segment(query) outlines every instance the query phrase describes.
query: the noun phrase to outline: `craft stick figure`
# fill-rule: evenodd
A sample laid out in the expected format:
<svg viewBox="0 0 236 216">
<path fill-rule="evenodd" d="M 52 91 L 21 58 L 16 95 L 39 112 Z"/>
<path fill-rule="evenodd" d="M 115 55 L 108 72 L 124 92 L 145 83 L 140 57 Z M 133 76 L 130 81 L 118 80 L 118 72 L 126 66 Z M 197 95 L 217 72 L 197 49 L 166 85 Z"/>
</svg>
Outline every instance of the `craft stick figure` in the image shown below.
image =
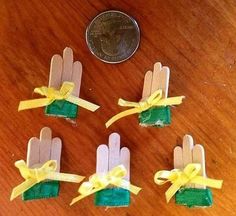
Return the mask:
<svg viewBox="0 0 236 216">
<path fill-rule="evenodd" d="M 90 176 L 88 181 L 82 183 L 78 189 L 79 195 L 72 199 L 70 206 L 89 196 L 95 193 L 95 205 L 100 206 L 116 207 L 127 206 L 130 204 L 130 192 L 136 195 L 140 192 L 141 188 L 131 184 L 130 179 L 130 153 L 128 148 L 124 147 L 120 149 L 120 137 L 118 133 L 114 133 L 109 136 L 109 142 L 108 146 L 104 144 L 100 145 L 97 149 L 97 160 L 96 173 Z"/>
<path fill-rule="evenodd" d="M 177 169 L 182 170 L 189 164 L 194 163 L 201 164 L 201 169 L 199 174 L 204 177 L 206 177 L 205 158 L 205 154 L 203 146 L 199 144 L 194 145 L 194 143 L 193 138 L 189 135 L 185 135 L 183 139 L 183 145 L 182 147 L 178 146 L 174 148 L 174 168 Z M 184 188 L 180 189 L 176 194 L 176 203 L 181 205 L 185 205 L 189 207 L 206 207 L 211 206 L 213 201 L 212 198 L 212 193 L 210 189 L 203 185 L 193 184 L 189 184 Z"/>
<path fill-rule="evenodd" d="M 205 155 L 203 146 L 198 144 L 194 145 L 192 137 L 189 135 L 185 135 L 183 141 L 183 147 L 177 146 L 174 150 L 174 169 L 169 171 L 170 170 L 161 170 L 156 172 L 154 176 L 154 182 L 158 185 L 162 185 L 166 183 L 171 183 L 171 185 L 165 193 L 166 201 L 169 202 L 174 195 L 175 197 L 176 203 L 180 205 L 184 205 L 188 207 L 207 207 L 212 205 L 212 193 L 210 189 L 205 187 L 221 189 L 224 180 L 219 180 L 206 177 L 205 164 Z"/>
<path fill-rule="evenodd" d="M 120 149 L 120 135 L 116 133 L 112 133 L 109 137 L 109 142 L 108 146 L 104 144 L 100 145 L 97 149 L 96 170 L 96 174 L 100 175 L 104 175 L 115 167 L 119 165 L 123 165 L 127 172 L 126 176 L 123 179 L 130 181 L 130 152 L 128 148 L 124 147 Z M 95 200 L 95 205 L 100 206 L 118 207 L 121 206 L 129 206 L 130 202 L 130 193 L 128 190 L 121 188 L 111 187 L 102 190 L 96 193 Z"/>
<path fill-rule="evenodd" d="M 46 162 L 50 160 L 56 160 L 57 162 L 57 170 L 55 171 L 59 172 L 60 170 L 60 166 L 61 152 L 62 144 L 61 139 L 57 137 L 53 138 L 52 137 L 52 132 L 50 128 L 46 127 L 44 127 L 43 129 L 42 127 L 40 134 L 40 138 L 33 137 L 29 140 L 28 144 L 27 157 L 27 167 L 32 168 L 37 168 L 39 167 Z M 59 181 L 53 181 L 50 180 L 38 183 L 31 188 L 25 192 L 23 194 L 23 200 L 29 200 L 47 198 L 54 197 L 58 196 L 59 192 Z"/>
<path fill-rule="evenodd" d="M 141 126 L 150 126 L 163 127 L 171 123 L 171 117 L 170 106 L 177 105 L 181 104 L 184 96 L 171 97 L 168 98 L 168 90 L 170 71 L 166 66 L 162 67 L 161 63 L 157 62 L 154 66 L 154 71 L 149 71 L 145 74 L 143 90 L 142 99 L 138 102 L 127 101 L 121 98 L 118 101 L 118 105 L 125 107 L 133 107 L 129 109 L 121 112 L 115 115 L 108 120 L 105 124 L 107 128 L 115 122 L 124 117 L 134 114 L 139 113 L 139 122 Z"/>
<path fill-rule="evenodd" d="M 162 98 L 167 98 L 168 96 L 169 79 L 170 75 L 170 71 L 169 67 L 165 66 L 162 66 L 160 62 L 156 62 L 154 65 L 154 69 L 153 72 L 149 70 L 150 71 L 147 71 L 145 75 L 143 88 L 142 97 L 141 101 L 144 101 L 149 97 L 156 91 L 158 90 L 162 90 Z M 170 107 L 168 106 L 162 106 L 160 107 L 153 107 L 147 110 L 140 113 L 139 117 L 140 125 L 145 126 L 151 126 L 164 127 L 165 125 L 169 125 L 171 122 L 171 116 Z"/>
<path fill-rule="evenodd" d="M 66 47 L 63 52 L 63 57 L 57 54 L 52 57 L 51 62 L 49 81 L 49 83 L 48 87 L 52 87 L 56 89 L 60 89 L 60 88 L 65 81 L 73 82 L 75 86 L 73 90 L 72 95 L 79 97 L 80 91 L 81 82 L 82 74 L 82 66 L 81 62 L 77 61 L 73 62 L 73 52 L 71 48 L 67 47 Z M 77 117 L 78 107 L 77 105 L 65 100 L 56 100 L 51 104 L 47 106 L 45 111 L 47 115 L 52 115 L 60 117 L 71 118 L 75 118 Z"/>
<path fill-rule="evenodd" d="M 33 91 L 45 97 L 41 98 L 20 101 L 18 108 L 18 111 L 37 108 L 46 106 L 45 113 L 48 115 L 50 115 L 72 119 L 77 117 L 78 107 L 79 106 L 93 112 L 97 110 L 99 106 L 83 99 L 79 97 L 80 88 L 82 75 L 82 66 L 79 61 L 73 62 L 73 53 L 72 49 L 68 47 L 64 49 L 63 55 L 63 59 L 60 55 L 54 55 L 51 60 L 50 76 L 49 81 L 49 86 L 43 86 L 35 88 Z"/>
</svg>

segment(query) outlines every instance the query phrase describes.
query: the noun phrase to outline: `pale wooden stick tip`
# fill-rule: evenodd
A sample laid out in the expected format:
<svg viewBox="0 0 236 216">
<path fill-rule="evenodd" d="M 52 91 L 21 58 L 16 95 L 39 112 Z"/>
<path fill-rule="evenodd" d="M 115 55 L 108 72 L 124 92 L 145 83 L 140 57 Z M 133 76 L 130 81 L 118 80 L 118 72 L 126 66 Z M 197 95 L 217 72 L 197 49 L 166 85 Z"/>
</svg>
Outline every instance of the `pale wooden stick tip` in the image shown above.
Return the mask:
<svg viewBox="0 0 236 216">
<path fill-rule="evenodd" d="M 99 152 L 103 150 L 107 150 L 106 149 L 108 150 L 108 146 L 106 144 L 102 144 L 97 147 L 97 152 Z"/>
<path fill-rule="evenodd" d="M 154 64 L 154 68 L 161 69 L 162 65 L 161 62 L 157 62 Z"/>
<path fill-rule="evenodd" d="M 120 151 L 122 152 L 126 152 L 130 154 L 130 150 L 126 147 L 122 147 Z"/>
<path fill-rule="evenodd" d="M 68 47 L 67 47 L 62 51 L 64 52 L 68 52 L 66 51 L 70 52 L 73 52 L 72 48 Z"/>
<path fill-rule="evenodd" d="M 120 135 L 118 133 L 114 132 L 115 133 L 112 133 L 108 136 L 111 137 L 115 137 L 120 138 Z"/>
</svg>

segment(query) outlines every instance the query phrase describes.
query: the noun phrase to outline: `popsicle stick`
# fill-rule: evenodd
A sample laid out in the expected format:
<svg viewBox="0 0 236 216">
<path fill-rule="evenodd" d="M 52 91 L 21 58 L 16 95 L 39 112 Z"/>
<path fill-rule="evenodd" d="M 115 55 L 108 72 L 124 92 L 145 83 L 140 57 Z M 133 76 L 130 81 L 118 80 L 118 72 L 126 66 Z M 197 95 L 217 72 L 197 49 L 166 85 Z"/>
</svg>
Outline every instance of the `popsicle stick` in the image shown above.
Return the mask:
<svg viewBox="0 0 236 216">
<path fill-rule="evenodd" d="M 59 55 L 54 55 L 51 60 L 50 70 L 49 79 L 49 85 L 47 86 L 52 87 L 53 87 L 57 89 L 59 89 L 61 85 L 62 71 L 63 64 L 63 60 L 61 56 Z"/>
<path fill-rule="evenodd" d="M 205 154 L 203 146 L 199 144 L 198 144 L 193 147 L 193 163 L 199 163 L 201 164 L 201 168 L 200 175 L 203 175 L 201 176 L 206 177 L 205 159 Z M 206 186 L 194 184 L 195 188 L 200 188 L 205 189 L 206 187 Z"/>
<path fill-rule="evenodd" d="M 50 160 L 51 147 L 52 137 L 52 132 L 50 128 L 46 127 L 45 127 L 41 129 L 40 136 L 40 163 L 44 163 L 49 160 Z"/>
<path fill-rule="evenodd" d="M 126 167 L 127 172 L 126 176 L 124 178 L 125 180 L 130 181 L 130 152 L 128 148 L 127 147 L 123 147 L 122 149 L 121 147 L 120 154 L 120 164 L 124 165 L 125 169 Z"/>
<path fill-rule="evenodd" d="M 62 80 L 62 84 L 65 81 L 71 81 L 72 77 L 73 65 L 73 52 L 71 48 L 67 47 L 66 47 L 63 52 L 63 65 Z"/>
<path fill-rule="evenodd" d="M 97 149 L 96 164 L 96 173 L 99 174 L 106 174 L 108 171 L 108 161 L 109 153 L 108 146 L 104 144 L 100 145 Z"/>
<path fill-rule="evenodd" d="M 192 156 L 193 142 L 193 138 L 189 135 L 185 135 L 183 139 L 183 165 L 184 167 L 190 163 L 192 163 Z M 193 185 L 192 184 L 188 184 L 188 185 L 185 186 L 187 187 L 193 187 Z"/>
<path fill-rule="evenodd" d="M 33 137 L 29 140 L 28 144 L 27 153 L 27 160 L 26 162 L 28 167 L 33 168 L 33 165 L 41 163 L 40 162 L 40 157 L 39 159 L 40 153 L 40 140 L 38 138 L 34 137 Z"/>
<path fill-rule="evenodd" d="M 180 146 L 176 146 L 174 149 L 174 167 L 175 169 L 179 169 L 182 170 L 183 168 L 183 151 L 181 147 Z"/>
<path fill-rule="evenodd" d="M 109 137 L 109 167 L 108 165 L 109 169 L 110 170 L 119 165 L 120 163 L 120 135 L 117 133 L 112 133 Z"/>
<path fill-rule="evenodd" d="M 60 138 L 57 137 L 52 139 L 51 150 L 51 155 L 50 159 L 52 160 L 56 160 L 57 162 L 57 167 L 56 171 L 58 172 L 60 171 L 60 167 L 61 155 L 62 143 Z"/>
<path fill-rule="evenodd" d="M 72 93 L 73 95 L 79 97 L 81 84 L 82 74 L 82 66 L 81 62 L 77 61 L 73 63 L 73 69 L 72 78 L 72 82 L 74 82 L 75 86 L 75 87 Z"/>
<path fill-rule="evenodd" d="M 146 98 L 150 96 L 151 92 L 152 80 L 152 71 L 147 71 L 144 78 L 144 82 L 142 95 L 142 99 L 141 99 L 142 101 L 146 99 Z"/>
<path fill-rule="evenodd" d="M 160 80 L 159 82 L 159 77 L 162 66 L 160 62 L 156 62 L 154 65 L 153 75 L 152 80 L 151 89 L 151 93 L 152 93 L 159 89 L 160 88 L 159 84 Z"/>
<path fill-rule="evenodd" d="M 169 67 L 164 66 L 159 73 L 159 78 L 158 76 L 159 84 L 159 89 L 162 89 L 163 93 L 163 97 L 167 98 L 168 94 L 169 83 L 170 71 Z"/>
<path fill-rule="evenodd" d="M 185 135 L 183 139 L 183 162 L 184 168 L 187 164 L 192 163 L 192 156 L 193 142 L 193 138 L 189 135 Z"/>
<path fill-rule="evenodd" d="M 151 93 L 152 93 L 159 89 L 161 89 L 163 92 L 163 97 L 167 98 L 168 94 L 169 80 L 170 72 L 169 68 L 165 66 L 163 68 L 161 64 L 162 63 L 157 62 L 156 64 L 155 62 L 154 69 L 152 82 L 152 86 Z"/>
</svg>

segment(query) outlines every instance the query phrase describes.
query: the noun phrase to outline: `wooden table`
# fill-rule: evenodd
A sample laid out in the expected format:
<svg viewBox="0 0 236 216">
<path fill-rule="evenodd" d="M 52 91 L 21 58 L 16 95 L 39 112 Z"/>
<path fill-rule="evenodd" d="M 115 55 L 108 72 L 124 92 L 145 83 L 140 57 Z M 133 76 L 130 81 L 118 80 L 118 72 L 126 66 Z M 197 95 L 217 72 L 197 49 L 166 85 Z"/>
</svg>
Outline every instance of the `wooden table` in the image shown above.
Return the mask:
<svg viewBox="0 0 236 216">
<path fill-rule="evenodd" d="M 236 126 L 235 104 L 236 66 L 236 1 L 208 0 L 203 1 L 185 0 L 178 1 L 164 0 L 135 1 L 107 0 L 94 1 L 90 0 L 74 1 L 53 0 L 49 1 L 27 0 L 16 1 L 12 0 L 0 0 L 0 88 L 1 92 L 0 151 L 0 215 L 105 215 L 125 215 L 129 216 L 144 215 L 235 215 L 236 195 Z M 115 131 L 121 133 L 122 145 L 131 148 L 131 174 L 132 182 L 144 188 L 138 196 L 132 196 L 132 202 L 129 208 L 106 209 L 93 206 L 93 197 L 86 198 L 72 207 L 69 206 L 71 199 L 77 195 L 78 184 L 61 183 L 60 197 L 54 199 L 24 202 L 19 198 L 10 203 L 9 198 L 12 188 L 23 180 L 14 166 L 15 160 L 26 159 L 27 143 L 30 137 L 37 136 L 44 125 L 52 128 L 54 136 L 59 136 L 63 139 L 62 171 L 89 175 L 95 172 L 96 147 L 102 143 L 106 143 L 110 133 Z M 225 180 L 222 190 L 213 190 L 214 204 L 212 208 L 202 209 L 190 209 L 175 205 L 173 200 L 167 205 L 164 194 L 169 185 L 158 186 L 153 183 L 153 175 L 159 169 L 173 169 L 173 148 L 182 142 L 182 136 L 187 133 L 193 135 L 197 143 L 203 144 L 206 150 L 207 176 Z M 76 126 L 64 120 L 45 116 L 42 108 L 27 111 L 17 112 L 19 100 L 31 98 L 34 87 L 46 85 L 48 81 L 50 57 L 56 53 L 61 53 L 67 45 L 74 50 L 75 58 L 83 63 L 83 72 L 81 97 L 100 104 L 102 108 L 94 114 L 81 108 Z M 138 125 L 137 116 L 132 116 L 122 119 L 106 130 L 104 123 L 113 115 L 122 110 L 116 103 L 120 97 L 133 101 L 138 101 L 141 95 L 144 73 L 152 67 L 157 60 L 171 68 L 169 96 L 186 95 L 184 103 L 173 110 L 172 125 L 161 129 L 153 128 L 143 128 Z M 128 61 L 115 65 L 106 64 L 98 60 L 89 52 L 85 39 L 85 30 L 91 19 L 99 13 L 109 9 L 119 9 L 129 14 L 137 20 L 141 29 L 141 44 L 136 54 Z"/>
</svg>

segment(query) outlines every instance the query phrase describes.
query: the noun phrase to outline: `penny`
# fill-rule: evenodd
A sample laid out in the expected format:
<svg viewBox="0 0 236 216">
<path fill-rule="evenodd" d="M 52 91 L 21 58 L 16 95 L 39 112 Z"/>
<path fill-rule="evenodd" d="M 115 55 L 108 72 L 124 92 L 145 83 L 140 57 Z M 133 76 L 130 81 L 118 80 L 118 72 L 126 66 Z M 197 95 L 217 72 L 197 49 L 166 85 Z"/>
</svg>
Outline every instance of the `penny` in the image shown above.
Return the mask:
<svg viewBox="0 0 236 216">
<path fill-rule="evenodd" d="M 130 58 L 136 51 L 139 45 L 140 39 L 140 33 L 139 28 L 137 22 L 133 18 L 123 12 L 111 10 L 99 14 L 93 19 L 87 28 L 86 33 L 86 41 L 89 48 L 93 55 L 94 55 L 99 59 L 107 63 L 119 63 L 124 61 Z"/>
</svg>

